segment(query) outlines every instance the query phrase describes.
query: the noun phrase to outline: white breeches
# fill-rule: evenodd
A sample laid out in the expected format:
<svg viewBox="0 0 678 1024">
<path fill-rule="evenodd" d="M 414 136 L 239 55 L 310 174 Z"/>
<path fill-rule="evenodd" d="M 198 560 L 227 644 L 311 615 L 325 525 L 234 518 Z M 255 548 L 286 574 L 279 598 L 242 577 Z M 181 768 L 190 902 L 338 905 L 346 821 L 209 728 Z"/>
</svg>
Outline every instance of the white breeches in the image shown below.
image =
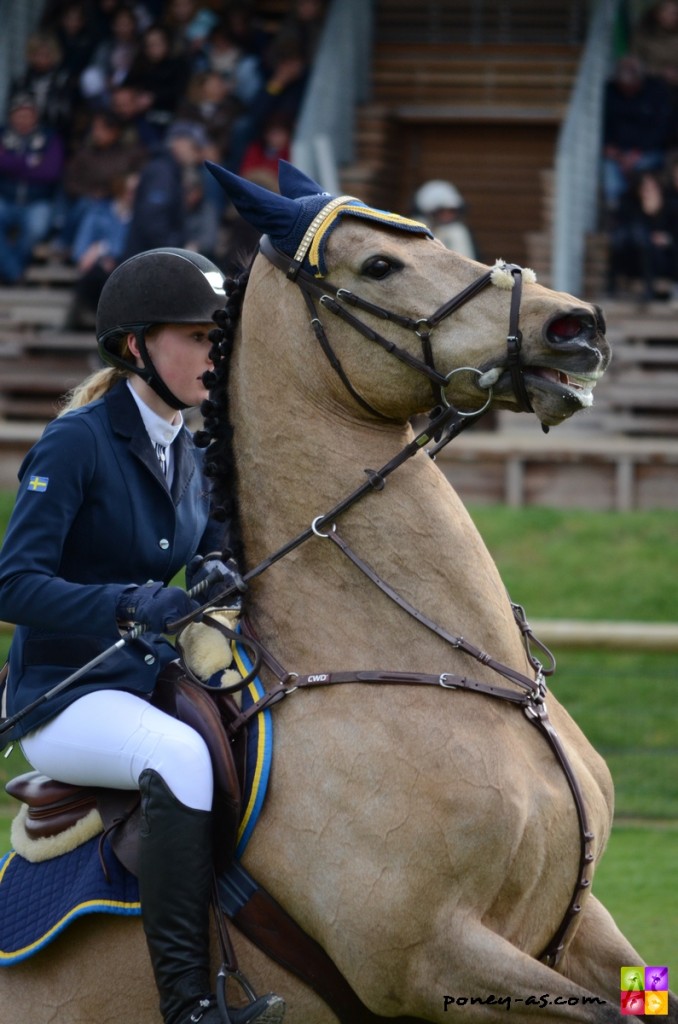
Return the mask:
<svg viewBox="0 0 678 1024">
<path fill-rule="evenodd" d="M 122 690 L 101 690 L 84 695 L 48 721 L 22 738 L 21 745 L 26 757 L 35 769 L 57 780 L 71 784 L 123 789 L 137 789 L 140 773 L 151 768 L 159 774 L 178 800 L 188 807 L 201 810 L 212 810 L 213 776 L 210 756 L 205 742 L 194 729 L 159 710 L 140 697 Z"/>
</svg>

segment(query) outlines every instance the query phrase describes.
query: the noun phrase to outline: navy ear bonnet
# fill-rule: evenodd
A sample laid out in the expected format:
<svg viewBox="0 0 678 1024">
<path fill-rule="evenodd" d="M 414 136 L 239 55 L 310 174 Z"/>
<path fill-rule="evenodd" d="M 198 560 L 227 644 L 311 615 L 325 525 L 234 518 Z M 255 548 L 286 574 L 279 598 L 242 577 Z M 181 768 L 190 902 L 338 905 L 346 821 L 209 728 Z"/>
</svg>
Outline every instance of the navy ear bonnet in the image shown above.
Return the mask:
<svg viewBox="0 0 678 1024">
<path fill-rule="evenodd" d="M 280 160 L 279 165 L 279 194 L 248 181 L 213 163 L 207 161 L 206 166 L 220 184 L 244 220 L 261 233 L 268 235 L 275 247 L 318 277 L 324 277 L 327 272 L 324 255 L 325 243 L 331 231 L 346 214 L 379 223 L 386 227 L 432 237 L 432 232 L 425 224 L 385 211 L 371 208 L 352 196 L 335 196 L 323 191 L 316 182 L 288 162 Z"/>
</svg>

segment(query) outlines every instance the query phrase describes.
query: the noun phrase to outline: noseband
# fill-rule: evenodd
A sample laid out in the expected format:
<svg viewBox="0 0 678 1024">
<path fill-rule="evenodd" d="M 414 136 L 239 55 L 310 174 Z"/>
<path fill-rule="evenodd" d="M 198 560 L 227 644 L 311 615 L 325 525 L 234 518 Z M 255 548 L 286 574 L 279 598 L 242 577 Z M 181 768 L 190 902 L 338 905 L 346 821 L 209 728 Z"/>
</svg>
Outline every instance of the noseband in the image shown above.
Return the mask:
<svg viewBox="0 0 678 1024">
<path fill-rule="evenodd" d="M 454 374 L 464 369 L 482 376 L 482 371 L 473 367 L 459 367 L 443 376 L 435 367 L 431 339 L 433 329 L 492 283 L 493 270 L 487 271 L 441 306 L 431 316 L 415 319 L 389 310 L 368 301 L 345 288 L 338 288 L 326 280 L 321 282 L 301 269 L 301 262 L 291 258 L 275 247 L 268 236 L 260 238 L 259 251 L 275 266 L 300 287 L 310 314 L 313 331 L 330 364 L 354 399 L 366 410 L 383 419 L 389 419 L 376 409 L 355 389 L 332 348 L 316 307 L 316 300 L 325 309 L 337 316 L 369 340 L 375 342 L 396 358 L 428 378 L 431 384 L 434 405 L 450 406 L 444 391 Z M 522 292 L 522 268 L 514 264 L 501 264 L 500 269 L 511 274 L 513 279 L 507 340 L 506 367 L 509 371 L 514 392 L 522 410 L 528 412 L 533 411 L 524 382 L 521 358 L 522 335 L 519 326 L 519 315 Z M 350 312 L 347 305 L 414 332 L 421 341 L 423 359 L 418 358 L 377 332 Z M 489 388 L 488 399 L 481 408 L 470 413 L 459 413 L 460 416 L 478 417 L 489 408 L 493 390 Z"/>
</svg>

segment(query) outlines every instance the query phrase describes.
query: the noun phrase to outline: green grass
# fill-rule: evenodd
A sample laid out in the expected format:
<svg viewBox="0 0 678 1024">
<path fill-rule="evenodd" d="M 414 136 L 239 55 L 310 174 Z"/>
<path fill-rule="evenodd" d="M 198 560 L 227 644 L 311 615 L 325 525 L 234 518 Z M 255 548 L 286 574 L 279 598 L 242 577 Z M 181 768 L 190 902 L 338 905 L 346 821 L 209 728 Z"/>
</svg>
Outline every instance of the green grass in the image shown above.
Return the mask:
<svg viewBox="0 0 678 1024">
<path fill-rule="evenodd" d="M 678 608 L 678 516 L 671 510 L 623 513 L 535 508 L 516 509 L 496 506 L 484 506 L 471 509 L 474 521 L 501 570 L 504 581 L 513 599 L 524 605 L 532 618 L 566 618 L 602 620 L 675 621 Z"/>
<path fill-rule="evenodd" d="M 608 848 L 595 875 L 593 891 L 612 914 L 619 928 L 647 963 L 668 966 L 672 989 L 678 988 L 678 887 L 676 883 L 676 864 L 678 856 L 678 824 L 668 825 L 618 825 L 613 829 Z"/>
<path fill-rule="evenodd" d="M 631 941 L 648 962 L 669 965 L 675 986 L 678 978 L 678 899 L 675 872 L 678 847 L 678 654 L 660 654 L 557 650 L 558 669 L 549 685 L 611 767 L 616 789 L 616 819 L 608 848 L 593 887 Z M 484 505 L 470 510 L 496 561 L 512 598 L 525 606 L 529 618 L 567 618 L 589 620 L 675 621 L 678 608 L 678 516 L 663 510 L 623 514 L 534 508 L 520 509 Z M 24 769 L 20 754 L 16 749 L 8 761 L 0 759 L 0 782 Z M 9 800 L 0 796 L 0 852 L 8 846 Z M 13 498 L 0 492 L 0 532 Z M 0 656 L 7 641 L 0 635 Z"/>
</svg>

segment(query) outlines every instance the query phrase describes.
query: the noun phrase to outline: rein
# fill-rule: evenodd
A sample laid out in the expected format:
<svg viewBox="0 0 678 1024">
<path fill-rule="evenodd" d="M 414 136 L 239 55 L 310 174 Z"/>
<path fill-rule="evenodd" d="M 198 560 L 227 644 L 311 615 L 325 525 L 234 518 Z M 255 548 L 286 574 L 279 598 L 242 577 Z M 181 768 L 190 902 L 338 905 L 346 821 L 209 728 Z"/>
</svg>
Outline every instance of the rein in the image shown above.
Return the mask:
<svg viewBox="0 0 678 1024">
<path fill-rule="evenodd" d="M 443 410 L 431 416 L 426 426 L 391 459 L 378 470 L 364 469 L 367 479 L 358 487 L 327 512 L 316 517 L 309 526 L 284 544 L 243 575 L 243 582 L 247 584 L 313 536 L 325 536 L 319 531 L 322 526 L 340 516 L 370 492 L 383 490 L 387 479 L 392 473 L 432 441 L 438 441 L 434 450 L 430 452 L 431 456 L 435 454 L 481 415 L 483 410 L 470 414 L 463 414 L 448 405 Z M 184 617 L 167 625 L 170 633 L 176 633 L 214 605 L 226 600 L 238 592 L 235 585 L 231 585 Z"/>
</svg>

